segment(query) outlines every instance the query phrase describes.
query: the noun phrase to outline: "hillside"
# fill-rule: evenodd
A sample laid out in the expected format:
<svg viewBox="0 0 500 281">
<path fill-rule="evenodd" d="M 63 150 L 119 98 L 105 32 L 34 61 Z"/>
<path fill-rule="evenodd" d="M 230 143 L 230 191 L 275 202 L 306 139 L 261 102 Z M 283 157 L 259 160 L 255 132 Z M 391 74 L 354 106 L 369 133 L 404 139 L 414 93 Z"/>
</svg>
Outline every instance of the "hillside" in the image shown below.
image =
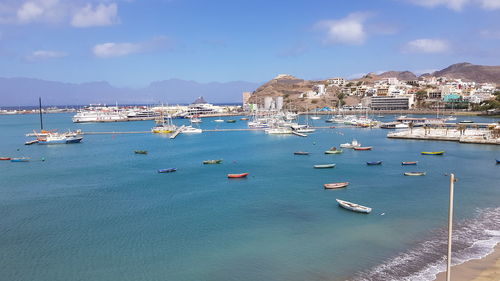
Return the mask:
<svg viewBox="0 0 500 281">
<path fill-rule="evenodd" d="M 454 64 L 444 69 L 432 73 L 432 76 L 441 77 L 445 77 L 459 79 L 484 83 L 485 82 L 492 82 L 500 85 L 500 66 L 495 66 L 475 65 L 468 63 L 457 63 L 459 64 Z"/>
</svg>

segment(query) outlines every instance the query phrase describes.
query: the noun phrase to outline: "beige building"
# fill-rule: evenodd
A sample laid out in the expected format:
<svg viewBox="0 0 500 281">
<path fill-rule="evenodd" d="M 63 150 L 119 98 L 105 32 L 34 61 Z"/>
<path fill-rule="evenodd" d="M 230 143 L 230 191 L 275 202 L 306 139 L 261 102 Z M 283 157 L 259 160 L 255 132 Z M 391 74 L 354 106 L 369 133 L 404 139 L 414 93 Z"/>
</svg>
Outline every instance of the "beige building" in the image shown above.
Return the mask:
<svg viewBox="0 0 500 281">
<path fill-rule="evenodd" d="M 244 92 L 242 93 L 242 97 L 243 105 L 249 104 L 248 103 L 248 102 L 252 94 L 252 92 Z"/>
</svg>

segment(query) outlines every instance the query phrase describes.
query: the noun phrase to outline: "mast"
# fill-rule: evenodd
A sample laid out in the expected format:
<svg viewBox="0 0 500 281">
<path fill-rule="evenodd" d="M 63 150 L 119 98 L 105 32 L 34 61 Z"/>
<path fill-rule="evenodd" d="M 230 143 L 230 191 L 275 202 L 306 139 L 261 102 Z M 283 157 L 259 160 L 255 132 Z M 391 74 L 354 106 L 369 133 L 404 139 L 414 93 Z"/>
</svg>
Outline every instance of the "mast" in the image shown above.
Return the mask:
<svg viewBox="0 0 500 281">
<path fill-rule="evenodd" d="M 41 130 L 43 130 L 43 126 L 42 113 L 41 101 L 41 97 L 39 97 L 39 110 L 40 122 L 40 126 Z"/>
</svg>

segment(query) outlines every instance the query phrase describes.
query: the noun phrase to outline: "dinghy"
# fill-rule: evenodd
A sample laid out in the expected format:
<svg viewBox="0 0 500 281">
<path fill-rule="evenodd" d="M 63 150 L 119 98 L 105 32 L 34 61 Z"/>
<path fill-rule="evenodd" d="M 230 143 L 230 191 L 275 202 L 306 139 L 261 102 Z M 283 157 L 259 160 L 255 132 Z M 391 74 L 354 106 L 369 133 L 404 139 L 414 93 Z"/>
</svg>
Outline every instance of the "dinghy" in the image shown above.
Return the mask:
<svg viewBox="0 0 500 281">
<path fill-rule="evenodd" d="M 320 164 L 318 165 L 314 165 L 314 168 L 318 169 L 333 168 L 334 168 L 336 164 Z"/>
<path fill-rule="evenodd" d="M 417 161 L 409 161 L 405 162 L 400 163 L 403 165 L 417 165 Z"/>
<path fill-rule="evenodd" d="M 246 176 L 250 173 L 243 173 L 239 174 L 228 174 L 227 177 L 230 178 L 243 178 L 248 177 Z"/>
<path fill-rule="evenodd" d="M 339 203 L 339 206 L 351 211 L 363 213 L 369 214 L 372 210 L 371 208 L 357 204 L 350 202 L 338 199 L 335 200 Z"/>
<path fill-rule="evenodd" d="M 372 150 L 372 149 L 371 145 L 370 147 L 355 147 L 352 149 L 357 150 L 363 151 L 366 150 Z"/>
<path fill-rule="evenodd" d="M 370 162 L 366 162 L 367 165 L 381 165 L 382 163 L 382 161 L 374 161 Z"/>
<path fill-rule="evenodd" d="M 311 153 L 302 151 L 298 151 L 293 153 L 295 154 L 293 155 L 308 155 Z"/>
<path fill-rule="evenodd" d="M 407 176 L 425 176 L 426 174 L 426 172 L 405 172 L 404 175 Z"/>
<path fill-rule="evenodd" d="M 176 168 L 169 168 L 165 169 L 160 169 L 159 168 L 158 173 L 169 173 L 174 172 L 178 169 Z"/>
<path fill-rule="evenodd" d="M 218 164 L 222 163 L 222 159 L 217 159 L 219 160 L 207 160 L 203 161 L 203 164 Z"/>
<path fill-rule="evenodd" d="M 422 155 L 443 155 L 445 151 L 438 151 L 436 152 L 421 152 Z"/>
<path fill-rule="evenodd" d="M 324 189 L 337 189 L 347 187 L 349 184 L 349 182 L 340 182 L 336 183 L 330 183 L 324 184 Z"/>
</svg>

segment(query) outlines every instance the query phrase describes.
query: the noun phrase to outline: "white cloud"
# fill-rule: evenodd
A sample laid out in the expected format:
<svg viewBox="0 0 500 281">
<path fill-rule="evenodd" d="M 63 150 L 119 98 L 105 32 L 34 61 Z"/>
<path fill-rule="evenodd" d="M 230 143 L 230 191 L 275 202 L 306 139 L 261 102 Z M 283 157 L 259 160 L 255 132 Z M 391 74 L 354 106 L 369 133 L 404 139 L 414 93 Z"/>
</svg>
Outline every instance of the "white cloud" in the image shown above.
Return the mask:
<svg viewBox="0 0 500 281">
<path fill-rule="evenodd" d="M 316 27 L 320 29 L 326 30 L 325 42 L 335 44 L 341 44 L 360 45 L 364 43 L 366 39 L 367 35 L 365 29 L 364 22 L 370 17 L 370 13 L 351 13 L 346 17 L 341 19 L 335 20 L 329 20 L 321 21 L 316 24 Z"/>
<path fill-rule="evenodd" d="M 33 0 L 24 2 L 17 10 L 16 14 L 18 22 L 23 23 L 30 23 L 40 21 L 47 21 L 51 22 L 58 21 L 61 16 L 61 7 L 58 0 Z"/>
<path fill-rule="evenodd" d="M 109 42 L 95 45 L 92 49 L 93 54 L 97 57 L 102 58 L 107 58 L 124 56 L 132 54 L 139 53 L 150 52 L 156 50 L 165 46 L 168 38 L 161 36 L 146 42 L 132 43 L 124 42 L 126 43 L 119 43 Z"/>
<path fill-rule="evenodd" d="M 101 3 L 93 9 L 92 5 L 88 4 L 84 7 L 78 10 L 73 16 L 71 21 L 71 25 L 78 27 L 105 26 L 114 24 L 118 22 L 117 11 L 117 5 L 114 3 L 107 5 Z"/>
<path fill-rule="evenodd" d="M 443 53 L 449 51 L 450 47 L 447 41 L 440 39 L 419 39 L 408 42 L 403 49 L 403 52 L 412 53 Z"/>
<path fill-rule="evenodd" d="M 493 10 L 500 9 L 500 0 L 406 0 L 417 5 L 433 8 L 439 6 L 444 6 L 448 8 L 456 11 L 460 11 L 464 9 L 467 5 L 471 5 L 478 6 L 485 10 Z"/>
<path fill-rule="evenodd" d="M 67 56 L 67 53 L 58 51 L 42 50 L 39 50 L 35 51 L 26 57 L 26 59 L 30 61 L 34 61 L 50 59 L 59 58 Z"/>
<path fill-rule="evenodd" d="M 482 8 L 486 10 L 493 10 L 500 9 L 500 0 L 479 0 L 479 2 Z"/>
</svg>

